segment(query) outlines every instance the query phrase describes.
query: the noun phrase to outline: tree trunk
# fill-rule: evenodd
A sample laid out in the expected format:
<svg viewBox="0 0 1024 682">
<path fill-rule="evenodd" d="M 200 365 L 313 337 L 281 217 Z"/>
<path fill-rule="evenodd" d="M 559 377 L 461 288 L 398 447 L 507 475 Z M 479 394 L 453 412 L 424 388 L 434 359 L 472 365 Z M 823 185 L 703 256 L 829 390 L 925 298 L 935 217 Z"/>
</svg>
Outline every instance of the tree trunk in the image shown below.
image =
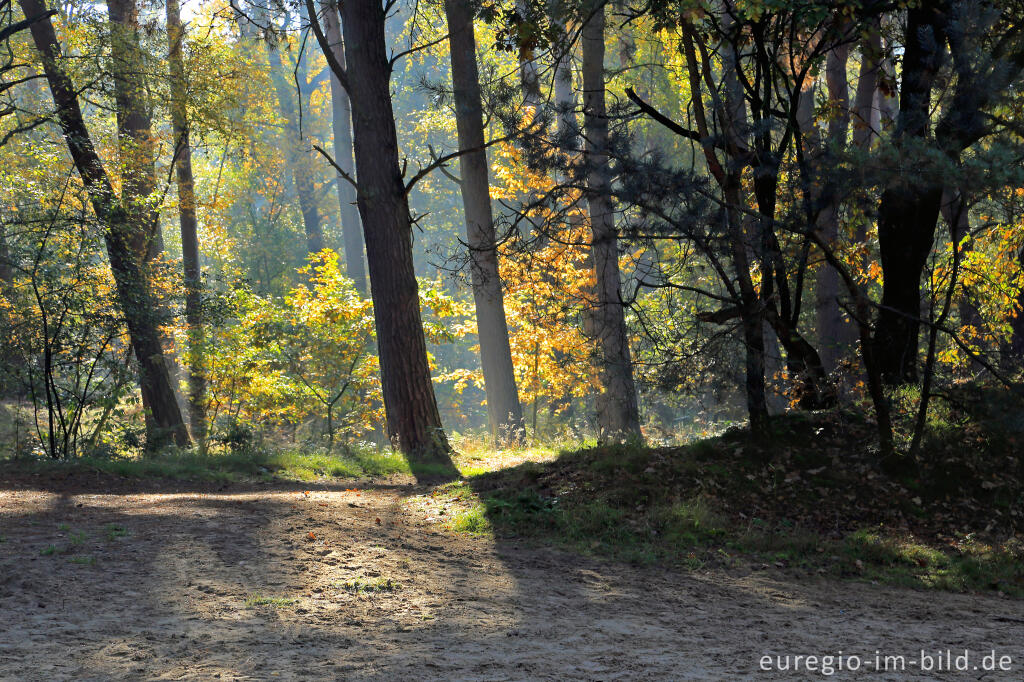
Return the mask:
<svg viewBox="0 0 1024 682">
<path fill-rule="evenodd" d="M 582 65 L 584 104 L 584 127 L 586 131 L 587 195 L 591 223 L 592 241 L 597 293 L 596 325 L 602 365 L 602 393 L 598 402 L 598 426 L 606 437 L 620 439 L 640 435 L 639 413 L 622 299 L 616 224 L 610 193 L 610 170 L 608 162 L 608 121 L 605 102 L 604 59 L 605 8 L 601 3 L 590 16 L 582 31 Z"/>
<path fill-rule="evenodd" d="M 880 110 L 875 106 L 875 96 L 879 87 L 882 56 L 882 46 L 877 19 L 861 41 L 861 60 L 854 101 L 852 107 L 853 129 L 852 143 L 854 148 L 863 153 L 869 150 L 874 140 L 878 139 L 881 128 Z"/>
<path fill-rule="evenodd" d="M 344 179 L 339 172 L 336 177 L 344 251 L 346 273 L 353 281 L 357 291 L 364 297 L 368 294 L 362 234 L 355 189 L 350 180 L 355 178 L 351 121 L 351 107 L 347 92 L 332 70 L 331 86 L 332 102 L 332 124 L 334 139 L 334 152 L 335 162 L 349 176 L 349 180 Z M 325 9 L 325 25 L 327 37 L 331 44 L 335 57 L 341 65 L 345 65 L 344 48 L 337 5 L 328 4 Z"/>
<path fill-rule="evenodd" d="M 572 52 L 568 51 L 558 55 L 554 70 L 554 98 L 557 115 L 557 134 L 562 145 L 568 151 L 575 149 L 578 135 L 573 86 Z"/>
<path fill-rule="evenodd" d="M 735 162 L 723 165 L 712 142 L 712 130 L 702 97 L 704 85 L 696 52 L 696 41 L 705 39 L 687 25 L 683 25 L 683 47 L 695 121 L 703 154 L 709 171 L 720 188 L 724 199 L 721 216 L 727 235 L 726 243 L 736 277 L 737 301 L 741 322 L 741 339 L 745 352 L 745 394 L 751 432 L 756 435 L 765 434 L 770 421 L 766 395 L 765 372 L 765 322 L 762 304 L 751 279 L 750 250 L 741 218 L 745 210 L 741 190 L 741 168 Z M 736 73 L 739 66 L 732 50 L 722 49 L 722 99 L 715 102 L 715 113 L 720 126 L 720 133 L 725 139 L 727 156 L 735 157 L 741 148 L 746 148 L 742 138 L 746 133 L 746 107 L 742 88 Z M 733 30 L 734 22 L 730 14 L 726 11 L 722 17 L 723 31 L 727 34 Z"/>
<path fill-rule="evenodd" d="M 153 194 L 156 190 L 155 151 L 156 140 L 153 136 L 143 62 L 145 58 L 139 44 L 138 8 L 134 0 L 108 0 L 107 5 L 110 27 L 111 56 L 110 67 L 113 85 L 117 123 L 122 202 L 132 221 L 138 228 L 133 235 L 132 244 L 142 262 L 150 261 L 162 252 L 162 240 L 159 228 L 159 215 L 152 205 Z"/>
<path fill-rule="evenodd" d="M 108 0 L 107 6 L 110 23 L 111 49 L 110 71 L 112 76 L 118 134 L 118 149 L 121 183 L 121 200 L 135 229 L 133 235 L 133 246 L 143 269 L 147 268 L 164 251 L 158 211 L 152 203 L 157 190 L 155 139 L 152 130 L 147 84 L 145 80 L 145 55 L 140 46 L 139 10 L 135 0 Z M 141 383 L 141 396 L 148 430 L 158 428 L 153 413 L 153 403 L 162 400 L 150 385 Z M 178 403 L 176 364 L 172 354 L 164 354 L 175 399 Z M 171 316 L 168 307 L 157 299 L 157 307 L 150 313 L 156 317 L 158 327 Z M 159 342 L 167 348 L 168 340 L 161 332 Z"/>
<path fill-rule="evenodd" d="M 849 45 L 842 44 L 829 51 L 826 60 L 826 82 L 832 115 L 828 123 L 828 137 L 821 158 L 821 174 L 825 179 L 820 201 L 820 212 L 818 216 L 818 228 L 828 244 L 836 245 L 839 235 L 839 214 L 840 202 L 831 170 L 838 152 L 846 147 L 846 140 L 850 125 L 850 105 L 847 69 Z M 817 281 L 817 327 L 821 350 L 821 360 L 828 373 L 834 371 L 840 361 L 855 344 L 855 330 L 844 319 L 839 303 L 840 285 L 838 275 L 832 267 L 824 267 L 819 270 Z"/>
<path fill-rule="evenodd" d="M 132 219 L 133 215 L 116 196 L 109 178 L 94 148 L 83 118 L 74 87 L 59 65 L 60 51 L 51 21 L 47 19 L 32 24 L 31 31 L 36 48 L 42 54 L 45 73 L 56 108 L 57 121 L 98 218 L 105 227 L 104 237 L 119 300 L 140 366 L 140 384 L 149 387 L 151 399 L 152 427 L 147 434 L 147 447 L 155 448 L 168 437 L 181 447 L 189 446 L 189 438 L 175 397 L 168 367 L 163 352 L 156 313 L 157 305 L 145 267 L 137 257 L 138 232 L 141 226 Z M 41 16 L 46 10 L 42 0 L 19 0 L 25 16 Z"/>
<path fill-rule="evenodd" d="M 358 204 L 363 226 L 379 350 L 383 394 L 389 437 L 409 458 L 415 474 L 422 476 L 439 473 L 428 465 L 440 465 L 446 475 L 456 475 L 436 403 L 426 353 L 412 253 L 412 228 L 406 191 L 399 166 L 398 147 L 390 90 L 391 66 L 387 57 L 384 7 L 375 0 L 346 0 L 341 7 L 349 93 L 352 104 L 355 160 L 358 177 Z"/>
<path fill-rule="evenodd" d="M 0 220 L 0 295 L 7 293 L 13 281 L 13 271 L 8 243 L 6 235 L 6 228 L 3 220 Z"/>
<path fill-rule="evenodd" d="M 191 432 L 200 449 L 204 449 L 207 429 L 205 404 L 206 378 L 204 359 L 204 334 L 202 322 L 201 297 L 202 284 L 200 267 L 195 193 L 190 138 L 190 126 L 187 114 L 187 87 L 182 48 L 184 37 L 184 29 L 181 21 L 179 0 L 166 0 L 166 11 L 169 52 L 172 124 L 176 150 L 175 157 L 185 296 L 185 317 L 188 330 L 188 346 L 187 353 L 189 396 L 188 403 Z"/>
<path fill-rule="evenodd" d="M 898 106 L 895 95 L 896 82 L 893 54 L 893 46 L 891 41 L 887 39 L 881 39 L 881 50 L 878 87 L 874 97 L 874 107 L 878 113 L 879 125 L 879 132 L 891 130 L 895 124 Z M 886 29 L 892 21 L 889 16 L 883 14 L 879 21 L 880 29 Z"/>
<path fill-rule="evenodd" d="M 506 439 L 516 442 L 522 439 L 524 424 L 516 384 L 503 302 L 502 283 L 500 278 L 490 194 L 482 107 L 473 23 L 473 10 L 468 0 L 445 0 L 445 9 L 449 33 L 450 53 L 459 147 L 464 153 L 460 156 L 461 190 L 465 212 L 468 248 L 470 253 L 472 282 L 489 419 L 492 436 L 500 442 Z"/>
<path fill-rule="evenodd" d="M 880 201 L 878 222 L 879 244 L 883 277 L 883 292 L 875 335 L 876 353 L 885 382 L 892 384 L 917 383 L 921 295 L 920 280 L 933 244 L 943 189 L 940 185 L 919 176 L 917 169 L 911 167 L 886 187 Z M 907 11 L 899 119 L 895 133 L 896 145 L 913 154 L 914 141 L 922 141 L 928 137 L 931 97 L 935 76 L 942 59 L 942 35 L 936 3 L 929 2 Z M 907 158 L 904 163 L 913 165 L 913 158 Z"/>
<path fill-rule="evenodd" d="M 524 106 L 532 109 L 531 117 L 537 115 L 541 102 L 540 76 L 536 61 L 536 41 L 528 40 L 521 42 L 519 46 L 519 60 L 520 82 Z M 516 10 L 525 21 L 528 14 L 529 0 L 516 0 Z"/>
<path fill-rule="evenodd" d="M 299 104 L 296 99 L 305 95 L 301 90 L 296 94 L 294 84 L 287 74 L 282 61 L 276 35 L 272 33 L 266 40 L 266 47 L 271 76 L 280 110 L 285 119 L 287 126 L 286 136 L 288 147 L 286 154 L 291 168 L 307 241 L 307 252 L 316 253 L 324 248 L 324 242 L 314 170 L 314 160 L 309 146 L 303 143 L 299 120 Z M 303 86 L 304 77 L 298 79 Z"/>
</svg>

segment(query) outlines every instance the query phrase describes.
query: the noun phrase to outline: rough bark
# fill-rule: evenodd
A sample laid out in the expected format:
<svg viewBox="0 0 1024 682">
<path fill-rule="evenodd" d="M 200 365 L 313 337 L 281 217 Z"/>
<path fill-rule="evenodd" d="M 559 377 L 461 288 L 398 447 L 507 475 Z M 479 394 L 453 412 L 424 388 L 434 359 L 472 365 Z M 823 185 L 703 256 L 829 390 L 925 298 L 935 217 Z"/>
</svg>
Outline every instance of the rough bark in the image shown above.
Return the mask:
<svg viewBox="0 0 1024 682">
<path fill-rule="evenodd" d="M 428 465 L 440 465 L 446 475 L 456 475 L 431 382 L 413 264 L 412 231 L 407 195 L 399 165 L 398 146 L 390 90 L 391 65 L 388 59 L 383 6 L 374 0 L 347 0 L 340 7 L 347 65 L 345 82 L 352 102 L 355 162 L 358 179 L 358 204 L 363 226 L 379 351 L 383 394 L 389 436 L 409 458 L 415 474 L 426 475 L 432 472 Z"/>
<path fill-rule="evenodd" d="M 169 53 L 172 127 L 175 143 L 175 166 L 179 206 L 179 215 L 185 295 L 185 318 L 188 331 L 187 363 L 188 367 L 188 408 L 191 433 L 201 449 L 204 448 L 207 429 L 206 408 L 206 376 L 204 358 L 204 339 L 201 304 L 202 283 L 199 256 L 198 230 L 189 123 L 187 112 L 187 86 L 183 55 L 184 28 L 181 21 L 179 0 L 166 0 L 166 12 Z"/>
<path fill-rule="evenodd" d="M 334 161 L 350 179 L 345 179 L 340 172 L 336 176 L 346 273 L 353 281 L 358 292 L 363 296 L 368 295 L 363 241 L 355 188 L 350 180 L 355 178 L 351 121 L 351 106 L 347 92 L 332 70 L 331 84 L 332 104 L 332 125 L 334 140 Z M 330 42 L 335 58 L 341 66 L 345 65 L 344 47 L 337 4 L 325 7 L 324 20 L 327 38 Z"/>
<path fill-rule="evenodd" d="M 591 12 L 582 32 L 582 58 L 587 198 L 591 223 L 592 243 L 597 293 L 596 328 L 602 363 L 602 393 L 598 402 L 598 422 L 600 430 L 606 437 L 619 439 L 640 435 L 639 413 L 621 292 L 617 234 L 614 211 L 610 194 L 610 171 L 608 159 L 608 121 L 605 99 L 604 66 L 605 40 L 605 7 L 602 3 Z"/>
<path fill-rule="evenodd" d="M 478 72 L 472 8 L 468 0 L 445 0 L 445 9 L 449 33 L 451 66 L 459 147 L 463 153 L 460 157 L 461 191 L 465 212 L 467 243 L 470 255 L 471 274 L 490 427 L 494 439 L 520 441 L 525 430 L 516 384 L 504 307 L 489 186 L 488 165 L 485 143 L 483 111 Z"/>
<path fill-rule="evenodd" d="M 133 220 L 133 214 L 116 195 L 109 178 L 93 145 L 84 121 L 74 87 L 60 67 L 60 51 L 52 23 L 47 19 L 32 24 L 31 32 L 36 49 L 42 54 L 45 73 L 56 108 L 56 117 L 75 165 L 84 184 L 94 210 L 105 228 L 104 238 L 119 300 L 133 346 L 139 360 L 140 384 L 150 387 L 152 423 L 147 432 L 147 446 L 153 449 L 170 437 L 178 446 L 187 447 L 190 441 L 173 389 L 170 372 L 163 352 L 156 313 L 157 305 L 145 267 L 138 257 L 137 245 L 141 226 Z M 41 16 L 46 10 L 42 0 L 18 0 L 26 16 Z"/>
</svg>

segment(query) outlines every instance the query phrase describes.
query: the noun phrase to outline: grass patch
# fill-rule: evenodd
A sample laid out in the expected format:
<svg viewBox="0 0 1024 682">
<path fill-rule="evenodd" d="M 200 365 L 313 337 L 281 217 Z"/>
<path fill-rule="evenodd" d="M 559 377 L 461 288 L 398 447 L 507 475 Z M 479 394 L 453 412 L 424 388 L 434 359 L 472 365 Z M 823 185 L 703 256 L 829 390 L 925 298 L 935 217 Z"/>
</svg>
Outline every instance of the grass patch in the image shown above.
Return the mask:
<svg viewBox="0 0 1024 682">
<path fill-rule="evenodd" d="M 130 531 L 126 528 L 117 524 L 110 523 L 106 525 L 104 528 L 106 535 L 108 541 L 115 541 L 121 538 L 127 537 L 130 535 Z"/>
<path fill-rule="evenodd" d="M 969 536 L 963 538 L 946 551 L 925 544 L 913 538 L 887 535 L 874 529 L 864 529 L 847 536 L 841 546 L 842 551 L 840 569 L 844 574 L 912 586 L 960 592 L 987 590 L 997 590 L 1016 596 L 1024 596 L 1024 574 L 1021 567 L 1024 560 L 1024 546 L 1018 541 L 999 546 L 980 542 Z"/>
<path fill-rule="evenodd" d="M 400 453 L 367 447 L 330 453 L 324 452 L 286 451 L 258 453 L 207 453 L 172 451 L 150 456 L 107 458 L 82 457 L 69 461 L 29 458 L 12 459 L 0 461 L 0 472 L 72 476 L 84 470 L 126 478 L 150 478 L 223 482 L 278 478 L 288 480 L 310 481 L 325 477 L 343 478 L 372 477 L 410 473 L 408 463 Z"/>
<path fill-rule="evenodd" d="M 778 418 L 769 437 L 756 440 L 740 429 L 682 447 L 650 448 L 634 445 L 599 446 L 561 452 L 557 458 L 486 472 L 474 456 L 463 469 L 469 480 L 442 486 L 407 503 L 453 532 L 523 538 L 556 543 L 586 554 L 598 554 L 637 563 L 667 562 L 693 569 L 709 565 L 775 567 L 809 575 L 823 575 L 950 591 L 996 590 L 1024 598 L 1024 547 L 1015 537 L 1024 527 L 991 525 L 992 518 L 1013 516 L 1024 500 L 1023 487 L 998 472 L 984 473 L 977 487 L 961 482 L 959 497 L 942 496 L 927 466 L 921 479 L 908 481 L 888 473 L 871 448 L 873 427 L 854 413 Z M 1002 451 L 1007 471 L 1016 471 L 1019 454 L 1011 448 Z M 978 536 L 946 537 L 953 528 L 978 529 Z M 999 507 L 1005 497 L 1016 501 Z"/>
<path fill-rule="evenodd" d="M 76 546 L 83 545 L 87 538 L 86 532 L 82 531 L 77 531 L 69 535 L 69 541 L 72 545 Z"/>
<path fill-rule="evenodd" d="M 491 532 L 492 528 L 490 521 L 487 516 L 486 508 L 482 505 L 475 505 L 468 510 L 458 512 L 452 519 L 450 523 L 450 527 L 453 531 L 474 534 L 486 534 Z"/>
<path fill-rule="evenodd" d="M 245 601 L 245 607 L 251 609 L 259 607 L 266 606 L 277 608 L 288 608 L 298 603 L 298 599 L 294 598 L 276 597 L 266 596 L 255 593 L 248 596 Z"/>
<path fill-rule="evenodd" d="M 394 592 L 401 589 L 401 584 L 389 577 L 359 577 L 344 581 L 336 584 L 337 587 L 353 593 L 377 593 Z"/>
<path fill-rule="evenodd" d="M 74 556 L 68 557 L 68 561 L 71 563 L 81 565 L 93 565 L 96 563 L 96 559 L 90 555 L 78 555 Z"/>
<path fill-rule="evenodd" d="M 55 544 L 51 544 L 40 550 L 40 555 L 45 556 L 51 556 L 61 552 Z"/>
</svg>

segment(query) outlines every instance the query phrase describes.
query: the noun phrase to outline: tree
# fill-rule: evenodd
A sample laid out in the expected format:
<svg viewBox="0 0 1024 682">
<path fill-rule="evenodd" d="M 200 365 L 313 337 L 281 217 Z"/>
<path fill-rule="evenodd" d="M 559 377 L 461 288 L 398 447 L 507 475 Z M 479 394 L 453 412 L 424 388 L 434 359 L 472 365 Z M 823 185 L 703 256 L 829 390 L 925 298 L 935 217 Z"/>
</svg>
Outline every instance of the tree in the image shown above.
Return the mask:
<svg viewBox="0 0 1024 682">
<path fill-rule="evenodd" d="M 346 65 L 339 64 L 321 27 L 312 0 L 306 0 L 312 28 L 334 74 L 348 93 L 352 104 L 355 165 L 358 180 L 357 199 L 364 232 L 381 369 L 382 387 L 389 437 L 408 457 L 416 475 L 436 474 L 438 464 L 447 476 L 457 475 L 450 458 L 450 448 L 442 426 L 431 381 L 413 263 L 412 226 L 408 202 L 408 192 L 398 160 L 398 145 L 390 89 L 393 61 L 388 58 L 385 21 L 392 4 L 383 5 L 373 0 L 353 0 L 342 3 L 341 13 Z"/>
<path fill-rule="evenodd" d="M 598 422 L 601 432 L 612 439 L 640 435 L 639 413 L 622 298 L 617 232 L 610 190 L 610 171 L 608 163 L 608 118 L 605 100 L 604 67 L 605 37 L 605 5 L 599 0 L 596 4 L 587 7 L 588 14 L 582 35 L 582 65 L 586 179 L 596 284 L 595 328 L 601 355 L 602 391 L 598 399 Z"/>
<path fill-rule="evenodd" d="M 900 162 L 885 184 L 878 205 L 878 231 L 883 288 L 874 339 L 886 381 L 893 384 L 912 383 L 918 380 L 919 342 L 921 322 L 922 276 L 934 246 L 937 224 L 945 191 L 959 192 L 965 178 L 965 153 L 1000 130 L 1019 131 L 1016 123 L 999 109 L 1018 86 L 1024 74 L 1024 44 L 1019 38 L 1024 19 L 1018 6 L 979 0 L 944 2 L 928 0 L 907 9 L 897 123 L 893 135 L 893 153 Z M 976 187 L 993 181 L 998 185 L 1003 173 L 986 169 L 971 178 Z M 935 97 L 940 95 L 945 105 L 935 117 Z M 989 144 L 984 151 L 998 154 L 998 145 Z"/>
<path fill-rule="evenodd" d="M 468 0 L 445 0 L 445 11 L 448 25 L 455 111 L 460 152 L 461 189 L 465 216 L 472 282 L 491 435 L 497 439 L 506 438 L 514 442 L 521 440 L 524 424 L 515 378 L 504 306 L 491 202 L 482 104 L 477 63 L 472 8 Z"/>
<path fill-rule="evenodd" d="M 354 182 L 355 177 L 351 123 L 351 105 L 346 90 L 332 71 L 331 80 L 332 114 L 332 127 L 334 138 L 334 159 L 339 167 L 336 180 L 343 240 L 346 272 L 362 296 L 368 294 L 364 258 L 364 248 Z M 334 57 L 341 66 L 345 66 L 344 49 L 337 3 L 325 6 L 324 15 L 326 32 Z"/>
<path fill-rule="evenodd" d="M 882 193 L 878 216 L 879 241 L 884 284 L 875 337 L 884 378 L 890 383 L 916 382 L 921 303 L 920 280 L 927 259 L 932 249 L 942 193 L 941 184 L 920 175 L 914 169 L 904 178 L 895 179 Z M 931 125 L 931 97 L 935 79 L 941 65 L 943 33 L 938 2 L 924 2 L 907 10 L 899 117 L 893 144 L 909 153 L 917 150 L 914 145 L 926 141 Z"/>
<path fill-rule="evenodd" d="M 280 48 L 280 38 L 269 23 L 264 37 L 271 78 L 277 98 L 279 109 L 285 120 L 287 129 L 287 153 L 302 216 L 306 236 L 308 253 L 319 253 L 325 246 L 313 154 L 309 144 L 303 141 L 303 132 L 300 125 L 300 111 L 309 107 L 307 101 L 309 86 L 307 80 L 305 55 L 300 53 L 295 66 L 295 80 L 297 87 L 293 86 L 287 75 Z M 259 13 L 262 20 L 269 22 L 268 13 L 262 8 Z M 286 9 L 284 20 L 285 28 L 290 24 L 291 18 Z"/>
<path fill-rule="evenodd" d="M 151 420 L 147 422 L 147 447 L 156 448 L 170 437 L 178 446 L 187 447 L 190 442 L 174 392 L 169 368 L 162 346 L 157 314 L 158 306 L 145 265 L 139 257 L 138 243 L 145 243 L 151 234 L 149 225 L 141 221 L 139 211 L 129 209 L 115 193 L 109 177 L 94 147 L 83 118 L 75 89 L 60 65 L 61 53 L 51 21 L 47 18 L 32 24 L 31 31 L 34 43 L 42 58 L 43 66 L 56 109 L 56 117 L 76 168 L 88 192 L 94 211 L 105 227 L 104 239 L 122 310 L 139 363 L 140 384 L 149 395 Z M 23 13 L 31 18 L 47 13 L 42 0 L 19 0 Z"/>
<path fill-rule="evenodd" d="M 172 126 L 175 143 L 175 162 L 176 167 L 185 297 L 185 318 L 188 329 L 188 347 L 187 351 L 189 392 L 188 401 L 191 431 L 200 448 L 204 447 L 207 428 L 205 409 L 206 382 L 203 355 L 204 342 L 201 303 L 202 286 L 198 243 L 195 188 L 192 166 L 192 151 L 187 105 L 187 86 L 182 47 L 185 33 L 181 20 L 179 0 L 166 0 L 166 11 L 169 52 Z"/>
</svg>

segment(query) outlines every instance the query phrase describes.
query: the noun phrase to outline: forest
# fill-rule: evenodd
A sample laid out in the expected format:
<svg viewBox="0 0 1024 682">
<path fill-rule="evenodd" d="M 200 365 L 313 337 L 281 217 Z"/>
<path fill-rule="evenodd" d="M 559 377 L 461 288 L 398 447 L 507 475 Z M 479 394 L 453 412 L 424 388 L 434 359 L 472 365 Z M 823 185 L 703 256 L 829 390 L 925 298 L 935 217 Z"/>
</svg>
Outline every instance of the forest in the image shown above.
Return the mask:
<svg viewBox="0 0 1024 682">
<path fill-rule="evenodd" d="M 0 677 L 13 679 L 412 678 L 446 679 L 803 678 L 867 670 L 931 679 L 936 670 L 1018 678 L 1024 656 L 1024 128 L 1024 2 L 983 0 L 0 0 L 0 614 Z"/>
</svg>

